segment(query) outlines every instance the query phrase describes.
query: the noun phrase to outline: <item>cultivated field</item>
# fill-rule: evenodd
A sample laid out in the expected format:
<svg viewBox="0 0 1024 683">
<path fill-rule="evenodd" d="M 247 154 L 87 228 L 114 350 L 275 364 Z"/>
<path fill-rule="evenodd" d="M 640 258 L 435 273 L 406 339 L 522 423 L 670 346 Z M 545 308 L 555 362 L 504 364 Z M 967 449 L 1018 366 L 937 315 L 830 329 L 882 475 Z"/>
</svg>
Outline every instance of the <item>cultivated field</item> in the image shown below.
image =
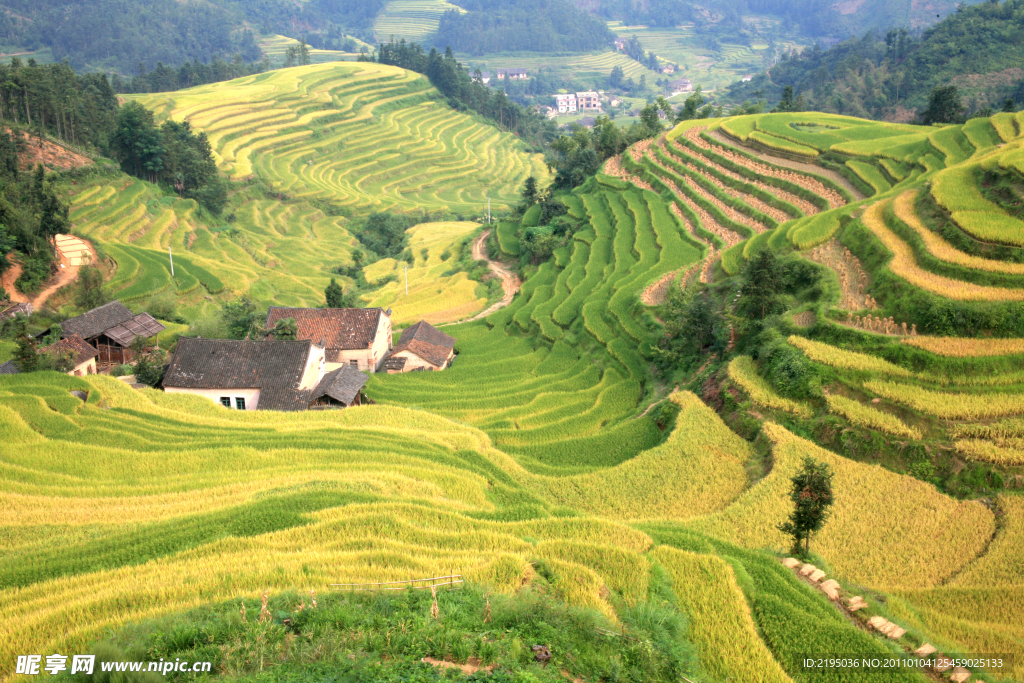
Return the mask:
<svg viewBox="0 0 1024 683">
<path fill-rule="evenodd" d="M 162 117 L 189 121 L 195 129 L 207 134 L 220 168 L 233 179 L 258 178 L 277 192 L 295 198 L 324 200 L 336 206 L 365 211 L 386 209 L 417 210 L 480 211 L 489 197 L 496 209 L 515 201 L 520 184 L 532 174 L 545 183 L 550 175 L 540 156 L 526 154 L 513 136 L 448 108 L 424 76 L 386 65 L 334 63 L 286 69 L 169 94 L 133 96 Z"/>
<path fill-rule="evenodd" d="M 476 223 L 424 223 L 409 229 L 409 248 L 415 260 L 406 270 L 406 262 L 393 259 L 384 259 L 364 268 L 365 277 L 370 284 L 379 282 L 391 276 L 394 281 L 377 290 L 369 306 L 393 309 L 392 325 L 401 326 L 423 319 L 433 324 L 463 320 L 482 310 L 486 304 L 486 297 L 477 297 L 476 290 L 480 283 L 468 279 L 466 272 L 446 275 L 463 250 L 470 250 L 469 238 L 481 227 Z"/>
<path fill-rule="evenodd" d="M 445 0 L 390 0 L 376 17 L 373 28 L 378 42 L 387 42 L 391 40 L 423 43 L 437 30 L 441 16 L 446 12 L 454 10 L 464 14 L 466 10 Z"/>
</svg>

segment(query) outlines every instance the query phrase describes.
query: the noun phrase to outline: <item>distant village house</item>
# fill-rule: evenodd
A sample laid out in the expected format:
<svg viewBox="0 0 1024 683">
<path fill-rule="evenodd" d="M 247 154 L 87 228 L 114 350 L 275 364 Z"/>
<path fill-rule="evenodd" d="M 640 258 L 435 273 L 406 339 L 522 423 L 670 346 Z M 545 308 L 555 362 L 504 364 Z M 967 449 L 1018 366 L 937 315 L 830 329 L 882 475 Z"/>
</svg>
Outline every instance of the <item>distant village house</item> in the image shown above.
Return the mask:
<svg viewBox="0 0 1024 683">
<path fill-rule="evenodd" d="M 512 69 L 497 69 L 497 80 L 528 80 L 528 74 L 526 69 L 518 68 Z"/>
<path fill-rule="evenodd" d="M 372 373 L 377 372 L 392 347 L 392 330 L 391 311 L 378 308 L 352 309 L 312 308 L 294 308 L 271 306 L 266 319 L 266 327 L 271 329 L 278 321 L 293 318 L 297 327 L 297 339 L 310 341 L 324 348 L 326 368 L 328 372 L 344 365 Z"/>
<path fill-rule="evenodd" d="M 691 91 L 693 89 L 692 82 L 686 78 L 674 79 L 669 84 L 669 89 L 673 96 Z"/>
<path fill-rule="evenodd" d="M 414 371 L 438 371 L 447 368 L 454 358 L 455 338 L 442 332 L 425 321 L 421 321 L 403 330 L 398 343 L 384 361 L 384 369 L 390 374 Z"/>
<path fill-rule="evenodd" d="M 34 312 L 34 308 L 32 304 L 27 302 L 21 303 L 9 303 L 2 304 L 3 308 L 0 312 L 0 317 L 13 319 L 19 315 L 29 316 Z"/>
<path fill-rule="evenodd" d="M 746 75 L 741 78 L 741 82 L 749 82 L 753 80 L 753 75 Z"/>
<path fill-rule="evenodd" d="M 229 409 L 242 410 L 270 410 L 291 411 L 348 407 L 363 404 L 362 390 L 369 378 L 353 366 L 343 365 L 332 371 L 326 371 L 325 348 L 309 341 L 247 340 L 231 340 L 180 338 L 163 382 L 164 390 L 169 393 L 189 393 L 205 397 Z"/>
<path fill-rule="evenodd" d="M 601 105 L 600 104 L 599 95 L 597 92 L 589 91 L 587 92 L 577 92 L 576 95 L 578 109 L 582 110 L 593 109 L 600 109 Z"/>
<path fill-rule="evenodd" d="M 577 100 L 575 94 L 556 94 L 554 97 L 556 102 L 556 106 L 558 113 L 562 114 L 573 113 L 577 112 Z"/>
</svg>

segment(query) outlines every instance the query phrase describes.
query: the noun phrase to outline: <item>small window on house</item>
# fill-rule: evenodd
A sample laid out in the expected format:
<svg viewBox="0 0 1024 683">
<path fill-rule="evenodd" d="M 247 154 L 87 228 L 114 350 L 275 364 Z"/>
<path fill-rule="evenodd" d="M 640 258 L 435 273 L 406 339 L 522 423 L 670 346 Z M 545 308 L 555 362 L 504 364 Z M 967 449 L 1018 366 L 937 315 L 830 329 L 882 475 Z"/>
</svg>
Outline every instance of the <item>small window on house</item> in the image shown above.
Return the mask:
<svg viewBox="0 0 1024 683">
<path fill-rule="evenodd" d="M 236 409 L 241 410 L 246 410 L 246 403 L 244 397 L 236 397 L 235 400 Z"/>
<path fill-rule="evenodd" d="M 221 397 L 220 400 L 221 404 L 226 407 L 230 408 L 231 404 L 230 397 Z"/>
<path fill-rule="evenodd" d="M 350 364 L 353 368 L 354 367 L 358 368 L 358 360 L 350 360 Z"/>
</svg>

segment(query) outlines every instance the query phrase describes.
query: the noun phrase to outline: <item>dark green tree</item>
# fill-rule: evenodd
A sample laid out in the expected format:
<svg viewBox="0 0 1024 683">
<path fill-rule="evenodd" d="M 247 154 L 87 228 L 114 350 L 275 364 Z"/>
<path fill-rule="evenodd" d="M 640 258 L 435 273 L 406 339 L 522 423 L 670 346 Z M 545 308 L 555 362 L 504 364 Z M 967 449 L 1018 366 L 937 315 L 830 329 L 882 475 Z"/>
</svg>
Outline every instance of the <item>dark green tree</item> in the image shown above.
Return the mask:
<svg viewBox="0 0 1024 683">
<path fill-rule="evenodd" d="M 277 321 L 272 328 L 267 331 L 268 336 L 276 340 L 296 340 L 298 332 L 297 328 L 297 324 L 294 318 L 285 318 Z"/>
<path fill-rule="evenodd" d="M 19 315 L 15 322 L 16 348 L 14 354 L 13 360 L 15 364 L 21 372 L 32 372 L 36 370 L 39 364 L 37 348 L 37 342 L 28 334 L 27 329 L 26 319 Z"/>
<path fill-rule="evenodd" d="M 956 85 L 935 87 L 931 93 L 928 106 L 921 114 L 922 124 L 929 125 L 935 123 L 963 123 L 965 109 Z"/>
<path fill-rule="evenodd" d="M 326 304 L 328 308 L 341 308 L 343 300 L 344 294 L 342 287 L 338 285 L 335 278 L 331 278 L 330 284 L 325 288 L 325 294 Z"/>
<path fill-rule="evenodd" d="M 1004 102 L 1002 112 L 1011 113 L 1016 112 L 1016 106 L 1015 102 L 1013 98 L 1007 98 Z"/>
<path fill-rule="evenodd" d="M 84 265 L 79 272 L 79 278 L 75 288 L 74 302 L 76 307 L 84 311 L 90 310 L 107 303 L 108 299 L 103 288 L 103 275 L 98 267 L 91 265 Z"/>
<path fill-rule="evenodd" d="M 243 298 L 237 301 L 227 303 L 222 307 L 221 316 L 227 328 L 229 338 L 238 339 L 244 339 L 257 332 L 261 329 L 261 321 L 263 317 L 255 303 L 247 298 Z"/>
<path fill-rule="evenodd" d="M 793 86 L 788 85 L 784 87 L 782 97 L 776 108 L 771 111 L 776 112 L 798 112 L 804 110 L 804 102 L 802 97 L 796 97 Z"/>
<path fill-rule="evenodd" d="M 811 535 L 821 530 L 828 519 L 830 509 L 834 502 L 831 485 L 833 474 L 829 466 L 806 455 L 801 470 L 792 477 L 791 484 L 790 498 L 794 505 L 788 521 L 778 526 L 779 530 L 793 538 L 793 550 L 795 554 L 800 552 L 800 547 L 802 542 L 804 556 L 809 552 L 809 542 Z"/>
<path fill-rule="evenodd" d="M 130 348 L 135 352 L 135 361 L 133 369 L 136 382 L 153 387 L 159 386 L 165 371 L 163 352 L 158 349 L 146 351 L 146 339 L 140 336 L 134 339 Z"/>
<path fill-rule="evenodd" d="M 678 113 L 676 117 L 676 122 L 679 122 L 696 119 L 700 108 L 704 105 L 705 99 L 702 94 L 702 90 L 699 84 L 691 95 L 685 100 L 682 108 Z"/>
<path fill-rule="evenodd" d="M 763 318 L 777 311 L 781 304 L 779 297 L 785 287 L 785 269 L 773 252 L 769 249 L 762 249 L 753 256 L 747 264 L 743 272 L 740 294 L 747 309 Z"/>
<path fill-rule="evenodd" d="M 655 359 L 662 373 L 671 373 L 681 362 L 698 356 L 706 350 L 720 354 L 727 346 L 729 334 L 728 324 L 721 312 L 715 307 L 707 293 L 698 293 L 693 290 L 683 290 L 678 287 L 671 287 L 662 308 L 661 316 L 665 321 L 665 336 L 655 354 Z"/>
<path fill-rule="evenodd" d="M 527 178 L 520 193 L 523 200 L 524 206 L 529 207 L 536 203 L 538 198 L 538 188 L 536 178 L 532 175 Z"/>
</svg>

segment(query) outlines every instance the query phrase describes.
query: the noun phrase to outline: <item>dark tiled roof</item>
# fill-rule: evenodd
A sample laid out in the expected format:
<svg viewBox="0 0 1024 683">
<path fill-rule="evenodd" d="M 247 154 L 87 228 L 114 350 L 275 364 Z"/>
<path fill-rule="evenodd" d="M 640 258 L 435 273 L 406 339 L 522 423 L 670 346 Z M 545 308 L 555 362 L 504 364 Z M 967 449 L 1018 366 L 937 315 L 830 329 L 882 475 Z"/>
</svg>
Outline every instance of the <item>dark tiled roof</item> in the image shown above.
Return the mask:
<svg viewBox="0 0 1024 683">
<path fill-rule="evenodd" d="M 20 370 L 14 362 L 13 359 L 12 361 L 8 361 L 0 365 L 0 375 L 5 375 L 20 374 Z"/>
<path fill-rule="evenodd" d="M 72 363 L 76 366 L 81 364 L 99 355 L 99 351 L 78 335 L 67 336 L 56 342 L 39 350 L 44 353 L 53 353 L 61 355 L 68 354 L 72 354 Z"/>
<path fill-rule="evenodd" d="M 352 366 L 346 365 L 325 375 L 319 384 L 310 394 L 307 401 L 309 403 L 326 395 L 349 407 L 369 379 L 367 375 Z"/>
<path fill-rule="evenodd" d="M 309 340 L 328 349 L 328 362 L 337 362 L 329 351 L 366 349 L 371 347 L 376 337 L 381 315 L 391 315 L 389 310 L 386 314 L 381 308 L 349 309 L 290 308 L 271 306 L 268 313 L 265 327 L 270 328 L 280 320 L 294 317 L 297 327 L 297 337 L 302 340 Z"/>
<path fill-rule="evenodd" d="M 407 359 L 403 357 L 394 357 L 392 356 L 385 359 L 383 363 L 383 369 L 386 371 L 402 371 L 406 363 Z"/>
<path fill-rule="evenodd" d="M 407 350 L 437 366 L 443 366 L 454 347 L 456 339 L 442 332 L 425 321 L 421 321 L 403 330 L 399 342 L 394 348 L 389 355 L 393 356 L 399 352 Z"/>
<path fill-rule="evenodd" d="M 109 303 L 91 310 L 81 315 L 67 320 L 62 323 L 62 328 L 64 336 L 78 335 L 84 339 L 88 339 L 98 336 L 108 330 L 132 319 L 135 315 L 119 301 L 115 301 Z"/>
<path fill-rule="evenodd" d="M 105 330 L 104 334 L 122 346 L 129 347 L 137 337 L 149 338 L 155 336 L 166 328 L 148 313 L 143 312 L 112 328 Z"/>
<path fill-rule="evenodd" d="M 301 382 L 312 345 L 310 341 L 283 341 L 223 340 L 192 338 L 180 338 L 163 383 L 165 387 L 210 389 L 217 388 L 261 388 L 260 408 L 266 396 L 280 390 L 296 391 Z"/>
</svg>

